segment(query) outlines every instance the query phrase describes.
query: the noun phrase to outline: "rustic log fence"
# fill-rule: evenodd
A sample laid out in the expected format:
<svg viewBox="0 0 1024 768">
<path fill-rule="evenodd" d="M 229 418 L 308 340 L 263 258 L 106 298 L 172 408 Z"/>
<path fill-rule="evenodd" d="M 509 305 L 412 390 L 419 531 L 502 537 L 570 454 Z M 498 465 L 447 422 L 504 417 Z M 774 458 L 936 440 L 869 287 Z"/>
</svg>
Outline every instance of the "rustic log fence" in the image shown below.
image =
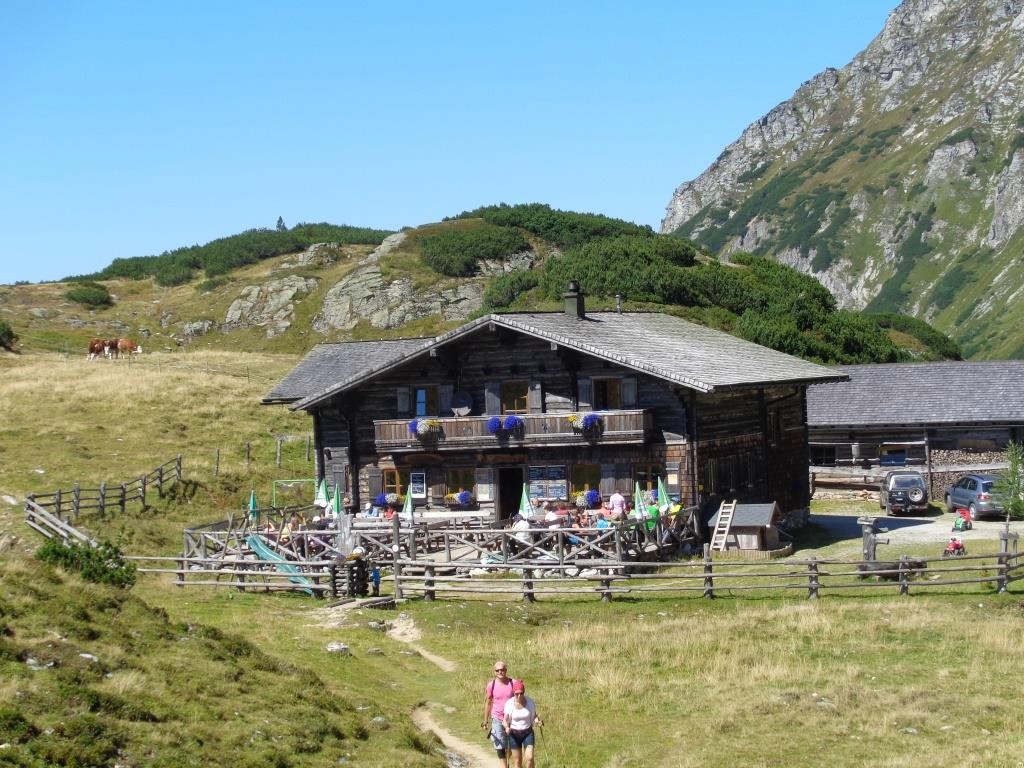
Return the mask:
<svg viewBox="0 0 1024 768">
<path fill-rule="evenodd" d="M 127 504 L 137 502 L 146 505 L 147 495 L 153 488 L 162 499 L 166 487 L 182 481 L 182 457 L 178 455 L 150 472 L 130 481 L 113 484 L 102 483 L 96 488 L 83 488 L 77 482 L 70 490 L 58 489 L 52 493 L 34 494 L 27 495 L 27 502 L 48 510 L 57 516 L 66 520 L 77 519 L 82 512 L 98 511 L 101 517 L 114 507 L 121 513 L 125 512 Z"/>
<path fill-rule="evenodd" d="M 173 582 L 177 587 L 196 586 L 209 586 L 236 589 L 241 592 L 250 591 L 270 592 L 275 591 L 301 591 L 321 597 L 329 595 L 333 597 L 348 595 L 352 592 L 348 582 L 348 570 L 343 562 L 332 560 L 289 560 L 283 563 L 261 559 L 252 555 L 241 554 L 223 557 L 127 556 L 126 560 L 136 563 L 138 573 L 161 574 L 173 577 Z"/>
<path fill-rule="evenodd" d="M 873 567 L 867 571 L 861 569 L 865 561 L 810 558 L 767 561 L 715 560 L 709 554 L 689 561 L 662 562 L 655 565 L 607 560 L 581 560 L 572 565 L 539 562 L 487 564 L 485 575 L 474 575 L 445 562 L 399 559 L 394 568 L 394 587 L 396 598 L 417 594 L 430 601 L 442 596 L 460 599 L 476 595 L 490 598 L 515 595 L 530 603 L 541 597 L 591 594 L 608 603 L 616 594 L 637 597 L 659 593 L 691 594 L 711 598 L 747 593 L 806 592 L 807 599 L 817 599 L 825 592 L 835 593 L 845 590 L 883 590 L 902 595 L 965 585 L 994 586 L 998 593 L 1008 592 L 1011 584 L 1024 578 L 1024 554 L 1006 550 L 997 553 L 941 559 L 921 567 L 916 558 L 904 556 L 885 567 Z"/>
</svg>

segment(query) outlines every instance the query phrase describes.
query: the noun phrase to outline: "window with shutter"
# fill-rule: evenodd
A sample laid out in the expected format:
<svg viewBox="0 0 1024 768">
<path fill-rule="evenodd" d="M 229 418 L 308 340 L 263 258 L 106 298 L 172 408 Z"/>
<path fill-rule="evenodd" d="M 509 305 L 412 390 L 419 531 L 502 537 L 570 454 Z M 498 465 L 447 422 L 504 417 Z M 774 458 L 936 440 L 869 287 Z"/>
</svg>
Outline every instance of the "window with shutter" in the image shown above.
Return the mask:
<svg viewBox="0 0 1024 768">
<path fill-rule="evenodd" d="M 528 405 L 529 413 L 535 414 L 544 412 L 543 403 L 543 394 L 542 383 L 536 379 L 529 382 Z"/>
<path fill-rule="evenodd" d="M 443 384 L 438 386 L 439 398 L 439 415 L 443 417 L 452 415 L 452 397 L 454 389 L 453 384 Z"/>
<path fill-rule="evenodd" d="M 411 411 L 411 392 L 409 387 L 401 386 L 396 388 L 396 412 L 398 417 L 404 417 L 410 415 Z"/>
<path fill-rule="evenodd" d="M 582 410 L 591 408 L 592 400 L 592 394 L 591 379 L 588 377 L 580 377 L 577 382 L 577 409 Z"/>
<path fill-rule="evenodd" d="M 638 407 L 638 383 L 636 377 L 628 376 L 630 377 L 623 377 L 621 381 L 621 394 L 622 408 L 627 409 L 634 409 Z"/>
<path fill-rule="evenodd" d="M 499 415 L 501 412 L 501 382 L 489 382 L 485 384 L 485 407 L 487 415 Z"/>
<path fill-rule="evenodd" d="M 375 500 L 377 496 L 383 492 L 383 477 L 380 469 L 376 467 L 368 467 L 367 472 L 368 494 L 371 502 Z"/>
</svg>

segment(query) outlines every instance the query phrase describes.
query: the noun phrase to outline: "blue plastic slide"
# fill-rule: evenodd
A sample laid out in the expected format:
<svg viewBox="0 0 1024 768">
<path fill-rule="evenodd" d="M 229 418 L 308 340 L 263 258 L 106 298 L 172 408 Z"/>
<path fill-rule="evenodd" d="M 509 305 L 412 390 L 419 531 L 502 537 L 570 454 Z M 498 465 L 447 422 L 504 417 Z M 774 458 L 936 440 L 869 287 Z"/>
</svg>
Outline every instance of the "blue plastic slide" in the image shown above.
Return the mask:
<svg viewBox="0 0 1024 768">
<path fill-rule="evenodd" d="M 261 560 L 275 563 L 276 568 L 280 573 L 300 574 L 299 568 L 289 562 L 266 544 L 262 537 L 251 533 L 246 539 L 246 543 Z M 288 578 L 293 583 L 303 585 L 309 585 L 313 583 L 309 578 L 299 575 L 293 575 Z M 313 591 L 305 588 L 303 591 L 312 596 Z"/>
</svg>

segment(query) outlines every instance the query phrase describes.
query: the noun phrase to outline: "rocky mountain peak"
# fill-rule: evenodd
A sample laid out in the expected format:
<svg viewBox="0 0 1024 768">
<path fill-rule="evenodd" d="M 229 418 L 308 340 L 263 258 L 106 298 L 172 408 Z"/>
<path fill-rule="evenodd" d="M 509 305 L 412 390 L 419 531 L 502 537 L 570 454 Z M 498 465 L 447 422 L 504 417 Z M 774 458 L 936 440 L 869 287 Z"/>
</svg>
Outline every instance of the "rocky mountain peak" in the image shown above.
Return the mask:
<svg viewBox="0 0 1024 768">
<path fill-rule="evenodd" d="M 846 67 L 825 69 L 798 88 L 792 97 L 749 125 L 703 174 L 678 186 L 667 207 L 661 231 L 691 237 L 725 256 L 737 248 L 767 254 L 816 276 L 844 306 L 910 313 L 923 317 L 984 355 L 980 345 L 994 346 L 993 355 L 1024 355 L 1024 335 L 997 330 L 999 311 L 1014 293 L 998 277 L 1021 266 L 1024 243 L 1024 5 L 1020 0 L 906 0 L 890 14 L 881 32 Z M 960 291 L 966 275 L 978 290 Z"/>
</svg>

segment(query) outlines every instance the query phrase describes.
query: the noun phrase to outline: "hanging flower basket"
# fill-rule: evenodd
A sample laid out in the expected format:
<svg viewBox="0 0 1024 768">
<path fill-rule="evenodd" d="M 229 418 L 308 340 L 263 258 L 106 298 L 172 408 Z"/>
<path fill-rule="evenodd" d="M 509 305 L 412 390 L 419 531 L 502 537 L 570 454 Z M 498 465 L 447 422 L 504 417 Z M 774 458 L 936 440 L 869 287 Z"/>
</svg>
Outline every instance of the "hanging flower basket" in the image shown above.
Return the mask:
<svg viewBox="0 0 1024 768">
<path fill-rule="evenodd" d="M 603 432 L 603 419 L 598 413 L 575 413 L 567 415 L 567 420 L 571 428 L 576 432 L 584 435 L 588 437 L 595 437 L 600 436 Z"/>
<path fill-rule="evenodd" d="M 486 423 L 486 428 L 489 434 L 496 435 L 503 429 L 503 423 L 501 417 L 497 416 L 491 416 Z"/>
<path fill-rule="evenodd" d="M 525 423 L 523 419 L 516 415 L 507 415 L 502 426 L 506 432 L 520 432 L 524 427 Z"/>
<path fill-rule="evenodd" d="M 420 418 L 409 421 L 408 429 L 411 434 L 417 437 L 422 438 L 438 434 L 441 430 L 441 421 L 435 418 Z"/>
<path fill-rule="evenodd" d="M 586 491 L 584 495 L 587 509 L 595 509 L 601 507 L 602 498 L 600 492 L 596 489 L 591 489 Z"/>
</svg>

